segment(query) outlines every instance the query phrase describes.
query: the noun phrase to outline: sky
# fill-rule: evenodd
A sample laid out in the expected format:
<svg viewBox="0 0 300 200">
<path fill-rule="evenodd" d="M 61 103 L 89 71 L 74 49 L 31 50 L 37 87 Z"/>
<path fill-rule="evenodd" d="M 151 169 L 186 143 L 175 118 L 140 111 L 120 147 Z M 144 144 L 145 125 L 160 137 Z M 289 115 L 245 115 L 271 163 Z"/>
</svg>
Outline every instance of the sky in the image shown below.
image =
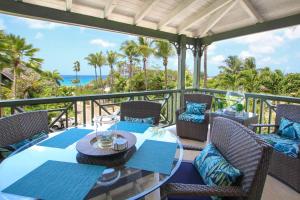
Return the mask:
<svg viewBox="0 0 300 200">
<path fill-rule="evenodd" d="M 33 46 L 40 49 L 37 57 L 45 59 L 41 68 L 49 70 L 57 70 L 63 75 L 71 75 L 75 73 L 72 71 L 73 63 L 78 60 L 81 64 L 81 70 L 78 75 L 93 75 L 94 72 L 92 67 L 88 65 L 84 58 L 89 54 L 101 51 L 105 52 L 109 50 L 119 51 L 120 46 L 125 40 L 136 39 L 135 36 L 96 29 L 85 28 L 81 27 L 36 20 L 0 14 L 0 28 L 7 33 L 11 33 L 26 38 L 27 42 L 33 44 Z M 273 69 L 280 69 L 285 73 L 300 73 L 300 25 L 288 28 L 265 32 L 216 42 L 211 44 L 208 49 L 208 76 L 216 76 L 219 72 L 218 66 L 223 65 L 226 58 L 231 55 L 236 55 L 242 58 L 252 56 L 256 58 L 257 66 L 259 68 L 267 66 Z M 162 60 L 151 56 L 148 66 L 162 67 Z M 191 51 L 188 49 L 186 62 L 188 69 L 192 70 L 193 66 L 193 57 Z M 174 56 L 169 59 L 169 63 L 168 67 L 177 71 L 177 56 Z M 108 74 L 109 70 L 108 66 L 104 66 L 103 75 Z"/>
</svg>

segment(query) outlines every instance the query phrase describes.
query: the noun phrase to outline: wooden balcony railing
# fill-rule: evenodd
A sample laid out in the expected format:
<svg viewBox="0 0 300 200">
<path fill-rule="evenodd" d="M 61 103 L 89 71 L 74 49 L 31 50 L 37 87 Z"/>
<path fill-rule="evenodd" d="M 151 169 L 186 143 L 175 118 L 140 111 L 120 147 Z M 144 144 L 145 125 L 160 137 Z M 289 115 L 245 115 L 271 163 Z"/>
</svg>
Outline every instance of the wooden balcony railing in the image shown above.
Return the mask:
<svg viewBox="0 0 300 200">
<path fill-rule="evenodd" d="M 117 114 L 119 110 L 119 106 L 121 102 L 135 100 L 146 100 L 159 102 L 162 104 L 161 119 L 161 123 L 167 125 L 175 124 L 175 112 L 180 106 L 180 96 L 184 93 L 204 93 L 212 95 L 215 97 L 213 104 L 213 110 L 217 109 L 216 99 L 224 99 L 227 91 L 212 89 L 187 89 L 185 90 L 164 90 L 120 93 L 92 95 L 80 96 L 58 97 L 31 99 L 8 100 L 0 101 L 0 105 L 1 115 L 4 116 L 16 113 L 37 110 L 49 110 L 49 127 L 51 128 L 59 122 L 61 122 L 64 127 L 91 124 L 93 123 L 93 118 L 98 115 L 104 115 L 113 113 Z M 259 123 L 270 123 L 274 122 L 275 118 L 276 105 L 280 103 L 296 104 L 300 104 L 300 98 L 250 93 L 245 93 L 246 101 L 245 110 L 251 112 L 259 114 Z M 270 132 L 270 129 L 266 130 Z"/>
</svg>

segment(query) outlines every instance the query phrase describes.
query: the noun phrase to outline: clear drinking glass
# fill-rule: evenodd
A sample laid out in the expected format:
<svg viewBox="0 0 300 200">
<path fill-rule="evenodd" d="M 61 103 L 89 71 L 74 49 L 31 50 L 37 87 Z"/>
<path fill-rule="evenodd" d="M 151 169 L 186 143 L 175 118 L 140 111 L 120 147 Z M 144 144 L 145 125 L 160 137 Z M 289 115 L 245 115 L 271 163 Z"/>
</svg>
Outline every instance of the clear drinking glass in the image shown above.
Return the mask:
<svg viewBox="0 0 300 200">
<path fill-rule="evenodd" d="M 227 108 L 225 109 L 232 111 L 236 111 L 236 105 L 239 104 L 244 104 L 245 98 L 245 96 L 243 92 L 239 91 L 228 91 L 226 94 L 226 102 Z"/>
<path fill-rule="evenodd" d="M 115 132 L 115 128 L 114 128 L 111 130 L 106 130 L 106 129 L 115 124 L 118 120 L 118 118 L 114 115 L 104 115 L 102 116 L 98 116 L 94 118 L 94 121 L 96 125 L 96 134 L 98 145 L 96 145 L 100 148 L 111 148 L 113 143 Z"/>
</svg>

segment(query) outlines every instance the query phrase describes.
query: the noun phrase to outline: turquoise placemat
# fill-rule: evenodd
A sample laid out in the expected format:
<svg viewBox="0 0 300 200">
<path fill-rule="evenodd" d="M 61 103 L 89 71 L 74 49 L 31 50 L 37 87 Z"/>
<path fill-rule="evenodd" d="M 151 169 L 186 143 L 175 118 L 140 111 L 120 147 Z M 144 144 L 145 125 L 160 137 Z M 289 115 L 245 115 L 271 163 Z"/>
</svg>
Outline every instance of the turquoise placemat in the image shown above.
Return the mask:
<svg viewBox="0 0 300 200">
<path fill-rule="evenodd" d="M 48 200 L 82 200 L 88 193 L 92 188 L 104 171 L 105 167 L 93 165 L 89 165 L 56 161 L 47 161 L 39 167 L 34 170 L 23 177 L 2 191 L 3 192 L 22 196 Z"/>
<path fill-rule="evenodd" d="M 67 130 L 60 134 L 42 142 L 37 145 L 42 146 L 44 146 L 56 148 L 61 148 L 63 149 L 74 143 L 88 134 L 94 131 L 95 130 L 89 129 L 83 129 L 77 128 L 73 128 L 68 130 Z"/>
<path fill-rule="evenodd" d="M 165 142 L 150 140 L 146 140 L 138 150 L 126 164 L 127 167 L 129 167 L 150 171 L 157 172 L 169 175 L 171 174 L 175 153 L 176 153 L 177 143 L 173 143 Z"/>
<path fill-rule="evenodd" d="M 109 130 L 119 130 L 138 133 L 143 133 L 150 127 L 153 125 L 145 123 L 130 122 L 124 121 L 120 121 L 109 128 Z"/>
</svg>

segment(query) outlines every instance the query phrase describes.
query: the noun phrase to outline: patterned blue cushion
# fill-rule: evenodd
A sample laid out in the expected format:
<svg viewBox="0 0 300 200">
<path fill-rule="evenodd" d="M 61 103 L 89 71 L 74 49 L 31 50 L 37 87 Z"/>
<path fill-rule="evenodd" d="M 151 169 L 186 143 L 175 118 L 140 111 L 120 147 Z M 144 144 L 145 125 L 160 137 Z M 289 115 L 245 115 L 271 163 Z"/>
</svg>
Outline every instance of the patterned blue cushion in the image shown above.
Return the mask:
<svg viewBox="0 0 300 200">
<path fill-rule="evenodd" d="M 203 103 L 199 103 L 191 102 L 187 101 L 186 104 L 186 113 L 191 114 L 203 115 L 205 112 L 207 105 L 208 104 Z"/>
<path fill-rule="evenodd" d="M 196 123 L 203 123 L 203 122 L 205 118 L 205 116 L 203 115 L 190 114 L 186 112 L 182 113 L 178 116 L 178 119 L 182 121 L 186 121 Z"/>
<path fill-rule="evenodd" d="M 280 125 L 277 134 L 283 137 L 284 137 L 295 140 L 299 140 L 300 138 L 300 123 L 295 122 L 285 118 L 282 118 L 280 122 Z"/>
<path fill-rule="evenodd" d="M 297 158 L 299 155 L 299 148 L 300 140 L 293 140 L 283 137 L 280 136 L 276 134 L 260 134 L 259 136 L 268 143 L 273 146 L 273 148 L 277 151 L 285 154 L 291 157 Z"/>
<path fill-rule="evenodd" d="M 125 121 L 134 122 L 141 123 L 145 123 L 153 125 L 154 123 L 154 117 L 143 118 L 139 118 L 129 117 L 125 116 L 124 119 Z"/>
<path fill-rule="evenodd" d="M 206 145 L 206 146 L 195 159 L 194 164 L 203 180 L 205 184 L 212 186 L 227 186 L 234 185 L 237 181 L 239 177 L 241 177 L 242 173 L 237 169 L 227 162 L 225 159 L 217 149 L 212 143 L 210 143 Z"/>
</svg>

